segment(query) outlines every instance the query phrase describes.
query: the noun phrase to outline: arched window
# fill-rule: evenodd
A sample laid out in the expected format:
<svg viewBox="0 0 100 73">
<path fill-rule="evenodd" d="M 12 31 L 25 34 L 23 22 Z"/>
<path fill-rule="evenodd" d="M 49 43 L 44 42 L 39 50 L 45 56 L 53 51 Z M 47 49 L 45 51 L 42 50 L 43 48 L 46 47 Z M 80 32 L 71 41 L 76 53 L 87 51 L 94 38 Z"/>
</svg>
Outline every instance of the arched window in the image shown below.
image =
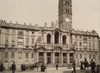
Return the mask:
<svg viewBox="0 0 100 73">
<path fill-rule="evenodd" d="M 65 34 L 62 38 L 63 42 L 63 44 L 66 44 L 66 38 Z"/>
<path fill-rule="evenodd" d="M 51 35 L 49 33 L 47 36 L 47 42 L 48 44 L 51 43 Z"/>
<path fill-rule="evenodd" d="M 58 44 L 59 42 L 59 32 L 56 31 L 55 34 L 55 44 Z"/>
</svg>

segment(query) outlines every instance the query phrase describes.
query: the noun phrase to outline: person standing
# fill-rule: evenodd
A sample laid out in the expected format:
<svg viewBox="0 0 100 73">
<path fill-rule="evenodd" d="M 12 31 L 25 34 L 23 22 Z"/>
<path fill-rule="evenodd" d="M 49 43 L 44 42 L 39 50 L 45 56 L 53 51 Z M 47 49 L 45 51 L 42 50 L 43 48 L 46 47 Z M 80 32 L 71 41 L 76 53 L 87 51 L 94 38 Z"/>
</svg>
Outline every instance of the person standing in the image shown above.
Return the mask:
<svg viewBox="0 0 100 73">
<path fill-rule="evenodd" d="M 11 64 L 12 72 L 13 73 L 15 73 L 16 69 L 16 66 L 14 61 L 12 65 Z"/>
<path fill-rule="evenodd" d="M 72 73 L 76 73 L 76 66 L 74 61 L 72 64 L 73 69 Z"/>
<path fill-rule="evenodd" d="M 95 69 L 96 65 L 94 61 L 93 60 L 92 58 L 91 60 L 91 64 L 90 62 L 91 69 L 91 73 L 95 73 Z"/>
<path fill-rule="evenodd" d="M 46 68 L 46 65 L 45 67 L 43 63 L 41 66 L 41 72 L 44 72 Z"/>
<path fill-rule="evenodd" d="M 83 70 L 83 64 L 81 60 L 80 63 L 80 70 Z"/>
<path fill-rule="evenodd" d="M 4 67 L 2 63 L 0 61 L 0 72 L 3 72 L 4 71 Z"/>
<path fill-rule="evenodd" d="M 58 64 L 56 64 L 56 70 L 58 70 Z"/>
</svg>

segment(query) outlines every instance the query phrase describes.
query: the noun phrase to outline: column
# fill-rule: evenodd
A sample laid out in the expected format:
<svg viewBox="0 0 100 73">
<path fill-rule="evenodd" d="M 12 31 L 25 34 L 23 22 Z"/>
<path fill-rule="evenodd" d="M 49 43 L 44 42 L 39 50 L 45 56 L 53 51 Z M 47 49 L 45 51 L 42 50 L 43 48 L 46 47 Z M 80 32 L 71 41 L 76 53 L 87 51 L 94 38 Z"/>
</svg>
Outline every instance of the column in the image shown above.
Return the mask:
<svg viewBox="0 0 100 73">
<path fill-rule="evenodd" d="M 61 35 L 62 35 L 60 31 L 59 38 L 59 44 L 61 44 L 61 39 L 62 39 Z"/>
<path fill-rule="evenodd" d="M 61 65 L 63 65 L 63 52 L 61 52 Z"/>
<path fill-rule="evenodd" d="M 52 32 L 52 42 L 54 45 L 55 38 L 54 40 L 55 35 L 54 37 L 54 32 Z"/>
<path fill-rule="evenodd" d="M 36 62 L 39 62 L 39 52 L 36 52 L 36 57 L 35 55 L 36 59 Z"/>
<path fill-rule="evenodd" d="M 44 64 L 47 64 L 47 52 L 44 52 Z"/>
<path fill-rule="evenodd" d="M 55 65 L 55 52 L 52 52 L 52 61 L 51 59 L 53 65 L 54 63 Z"/>
</svg>

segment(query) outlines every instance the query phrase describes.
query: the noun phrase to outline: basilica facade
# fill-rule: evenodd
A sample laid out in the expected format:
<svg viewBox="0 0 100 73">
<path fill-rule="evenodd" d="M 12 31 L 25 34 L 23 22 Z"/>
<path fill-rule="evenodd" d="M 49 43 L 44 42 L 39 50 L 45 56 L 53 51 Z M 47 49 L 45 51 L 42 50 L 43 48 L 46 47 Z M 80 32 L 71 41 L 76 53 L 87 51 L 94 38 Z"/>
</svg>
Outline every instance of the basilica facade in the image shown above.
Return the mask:
<svg viewBox="0 0 100 73">
<path fill-rule="evenodd" d="M 84 59 L 88 59 L 86 60 L 89 61 L 92 59 L 93 59 L 97 62 L 96 63 L 98 62 L 99 44 L 99 37 L 98 33 L 94 30 L 90 31 L 76 30 L 73 28 L 72 27 L 72 0 L 59 0 L 58 19 L 58 24 L 51 23 L 51 27 L 47 27 L 45 22 L 45 26 L 41 27 L 37 25 L 34 26 L 30 24 L 30 25 L 23 24 L 13 23 L 12 22 L 8 23 L 4 20 L 1 20 L 0 23 L 0 61 L 4 63 L 5 66 L 10 66 L 13 61 L 15 62 L 18 68 L 24 63 L 24 64 L 28 64 L 26 65 L 37 63 L 35 62 L 43 63 L 49 66 L 55 66 L 55 64 L 59 64 L 59 66 L 66 66 L 74 61 L 75 61 L 77 66 L 79 66 L 81 60 L 82 62 Z"/>
</svg>

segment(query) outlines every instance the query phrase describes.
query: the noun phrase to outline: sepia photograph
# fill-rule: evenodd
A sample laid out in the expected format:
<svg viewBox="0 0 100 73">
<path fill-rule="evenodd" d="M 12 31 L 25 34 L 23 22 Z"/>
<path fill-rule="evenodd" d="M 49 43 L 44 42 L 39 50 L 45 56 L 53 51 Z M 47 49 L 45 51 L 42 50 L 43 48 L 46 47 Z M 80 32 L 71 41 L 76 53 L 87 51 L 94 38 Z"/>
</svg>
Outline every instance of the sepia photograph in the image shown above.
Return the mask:
<svg viewBox="0 0 100 73">
<path fill-rule="evenodd" d="M 0 0 L 0 73 L 100 73 L 100 0 Z"/>
</svg>

